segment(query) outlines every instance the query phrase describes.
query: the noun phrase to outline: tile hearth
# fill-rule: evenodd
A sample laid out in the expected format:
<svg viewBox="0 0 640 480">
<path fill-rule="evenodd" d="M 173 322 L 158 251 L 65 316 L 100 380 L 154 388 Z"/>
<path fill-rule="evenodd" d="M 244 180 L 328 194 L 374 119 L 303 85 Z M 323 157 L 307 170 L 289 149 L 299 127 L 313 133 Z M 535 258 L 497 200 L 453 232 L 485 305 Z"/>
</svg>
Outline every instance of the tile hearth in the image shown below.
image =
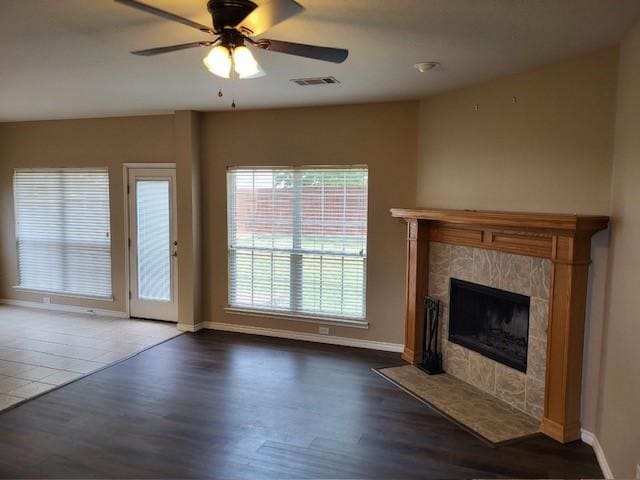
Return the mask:
<svg viewBox="0 0 640 480">
<path fill-rule="evenodd" d="M 491 395 L 449 374 L 429 375 L 411 364 L 403 366 L 383 368 L 376 371 L 381 375 L 479 436 L 493 444 L 500 444 L 539 433 L 539 421 Z"/>
</svg>

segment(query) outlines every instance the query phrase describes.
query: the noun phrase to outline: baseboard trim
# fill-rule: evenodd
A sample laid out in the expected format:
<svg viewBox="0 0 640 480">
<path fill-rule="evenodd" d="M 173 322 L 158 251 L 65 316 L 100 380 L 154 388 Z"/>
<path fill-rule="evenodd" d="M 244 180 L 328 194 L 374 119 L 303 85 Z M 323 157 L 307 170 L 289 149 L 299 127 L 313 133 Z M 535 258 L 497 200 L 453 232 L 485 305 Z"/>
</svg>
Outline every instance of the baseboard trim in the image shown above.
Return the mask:
<svg viewBox="0 0 640 480">
<path fill-rule="evenodd" d="M 298 340 L 327 344 L 369 349 L 401 353 L 404 349 L 404 345 L 395 343 L 355 339 L 343 337 L 332 336 L 309 333 L 293 332 L 293 331 L 251 326 L 225 323 L 215 322 L 204 322 L 204 328 L 208 329 L 265 336 Z"/>
<path fill-rule="evenodd" d="M 94 308 L 90 308 L 61 304 L 49 304 L 11 299 L 0 299 L 0 304 L 29 308 L 33 308 L 54 311 L 60 311 L 64 312 L 88 314 L 104 316 L 116 318 L 129 318 L 129 316 L 126 312 Z"/>
<path fill-rule="evenodd" d="M 614 477 L 606 459 L 604 452 L 596 436 L 591 432 L 585 429 L 581 429 L 581 438 L 583 442 L 591 446 L 592 446 L 605 479 L 613 479 Z"/>
<path fill-rule="evenodd" d="M 200 322 L 200 323 L 193 325 L 194 324 L 178 323 L 176 328 L 180 331 L 185 332 L 196 332 L 206 327 L 204 322 Z"/>
<path fill-rule="evenodd" d="M 581 429 L 581 440 L 588 445 L 593 446 L 594 438 L 594 434 L 591 432 L 587 430 L 583 429 Z"/>
</svg>

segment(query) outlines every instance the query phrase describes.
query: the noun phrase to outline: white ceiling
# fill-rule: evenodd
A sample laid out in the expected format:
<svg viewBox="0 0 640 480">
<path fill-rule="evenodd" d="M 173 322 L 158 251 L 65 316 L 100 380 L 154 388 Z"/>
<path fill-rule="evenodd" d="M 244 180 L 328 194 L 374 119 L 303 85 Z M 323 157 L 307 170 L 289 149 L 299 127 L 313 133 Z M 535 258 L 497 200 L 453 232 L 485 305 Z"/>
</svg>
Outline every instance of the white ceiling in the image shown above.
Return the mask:
<svg viewBox="0 0 640 480">
<path fill-rule="evenodd" d="M 160 113 L 183 109 L 228 110 L 233 94 L 240 109 L 365 102 L 417 98 L 548 63 L 617 43 L 640 13 L 640 0 L 301 0 L 307 11 L 270 29 L 262 37 L 348 48 L 351 54 L 345 64 L 337 65 L 258 50 L 255 55 L 269 76 L 259 79 L 230 82 L 210 75 L 200 62 L 208 50 L 201 48 L 148 58 L 130 56 L 131 50 L 211 38 L 190 28 L 125 7 L 110 0 L 0 0 L 0 121 L 88 117 Z M 208 25 L 211 21 L 204 0 L 144 0 L 151 4 Z M 332 75 L 342 82 L 339 86 L 299 87 L 288 79 Z M 432 60 L 442 62 L 442 68 L 424 75 L 411 68 L 415 62 Z M 216 96 L 220 87 L 226 92 L 223 98 Z"/>
</svg>

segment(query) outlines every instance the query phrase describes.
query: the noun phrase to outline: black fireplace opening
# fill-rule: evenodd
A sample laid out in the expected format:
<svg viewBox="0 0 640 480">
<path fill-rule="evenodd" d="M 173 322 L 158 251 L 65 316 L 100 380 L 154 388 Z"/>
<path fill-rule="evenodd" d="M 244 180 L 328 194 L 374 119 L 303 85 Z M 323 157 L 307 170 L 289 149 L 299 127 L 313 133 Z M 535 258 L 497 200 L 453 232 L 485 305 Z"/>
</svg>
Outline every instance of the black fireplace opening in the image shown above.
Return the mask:
<svg viewBox="0 0 640 480">
<path fill-rule="evenodd" d="M 463 346 L 520 371 L 526 372 L 528 340 L 530 297 L 457 279 L 451 277 L 450 282 L 449 341 Z"/>
</svg>

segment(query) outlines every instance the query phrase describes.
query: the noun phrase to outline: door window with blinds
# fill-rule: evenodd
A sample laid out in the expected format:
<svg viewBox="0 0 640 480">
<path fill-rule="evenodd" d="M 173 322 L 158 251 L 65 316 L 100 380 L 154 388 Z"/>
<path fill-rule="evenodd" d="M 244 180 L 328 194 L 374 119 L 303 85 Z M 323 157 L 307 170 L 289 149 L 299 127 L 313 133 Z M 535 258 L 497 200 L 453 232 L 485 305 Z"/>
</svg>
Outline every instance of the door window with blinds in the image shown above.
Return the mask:
<svg viewBox="0 0 640 480">
<path fill-rule="evenodd" d="M 367 167 L 333 168 L 312 168 L 231 168 L 227 172 L 228 206 L 229 301 L 231 308 L 364 322 L 365 318 L 366 292 L 368 173 Z"/>
<path fill-rule="evenodd" d="M 19 288 L 54 293 L 111 299 L 112 292 L 111 279 L 111 249 L 108 170 L 104 169 L 17 169 L 14 173 L 14 197 L 19 275 Z"/>
</svg>

